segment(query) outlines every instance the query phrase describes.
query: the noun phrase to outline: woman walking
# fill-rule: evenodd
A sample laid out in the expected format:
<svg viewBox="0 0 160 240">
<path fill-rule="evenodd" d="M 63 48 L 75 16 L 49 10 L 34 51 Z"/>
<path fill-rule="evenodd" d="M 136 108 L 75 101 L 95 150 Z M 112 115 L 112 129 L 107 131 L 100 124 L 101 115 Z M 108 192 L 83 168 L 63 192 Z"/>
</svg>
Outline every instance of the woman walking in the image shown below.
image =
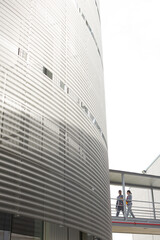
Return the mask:
<svg viewBox="0 0 160 240">
<path fill-rule="evenodd" d="M 120 189 L 118 192 L 119 195 L 117 197 L 116 206 L 117 214 L 116 212 L 116 217 L 118 217 L 121 210 L 124 216 L 124 210 L 123 201 L 123 197 L 122 192 Z"/>
<path fill-rule="evenodd" d="M 127 218 L 129 214 L 129 212 L 134 219 L 135 217 L 132 211 L 132 194 L 130 190 L 129 191 L 128 189 L 127 194 L 128 195 L 126 199 L 127 209 L 128 207 L 127 212 Z"/>
</svg>

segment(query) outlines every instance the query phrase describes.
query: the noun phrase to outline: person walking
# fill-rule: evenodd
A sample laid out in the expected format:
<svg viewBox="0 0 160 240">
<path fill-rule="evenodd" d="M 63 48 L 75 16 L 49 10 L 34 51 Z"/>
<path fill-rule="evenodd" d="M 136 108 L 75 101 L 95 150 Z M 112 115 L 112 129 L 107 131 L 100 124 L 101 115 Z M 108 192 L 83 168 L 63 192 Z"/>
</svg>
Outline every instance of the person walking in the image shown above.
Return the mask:
<svg viewBox="0 0 160 240">
<path fill-rule="evenodd" d="M 117 197 L 116 206 L 117 214 L 116 212 L 116 217 L 118 217 L 121 210 L 124 216 L 124 210 L 123 197 L 122 192 L 120 189 L 118 192 L 119 195 Z"/>
<path fill-rule="evenodd" d="M 129 212 L 134 219 L 135 217 L 132 211 L 132 194 L 130 190 L 128 190 L 127 192 L 127 196 L 128 195 L 126 199 L 127 209 L 127 218 L 129 214 Z"/>
</svg>

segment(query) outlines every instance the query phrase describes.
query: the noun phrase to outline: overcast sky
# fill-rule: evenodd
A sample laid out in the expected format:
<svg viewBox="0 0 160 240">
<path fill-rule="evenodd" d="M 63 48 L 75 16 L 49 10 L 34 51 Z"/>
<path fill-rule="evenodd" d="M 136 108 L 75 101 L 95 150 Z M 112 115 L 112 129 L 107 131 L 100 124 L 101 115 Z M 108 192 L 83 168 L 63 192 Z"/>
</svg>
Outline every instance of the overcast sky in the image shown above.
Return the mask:
<svg viewBox="0 0 160 240">
<path fill-rule="evenodd" d="M 106 104 L 109 158 L 109 165 L 110 169 L 116 169 L 130 171 L 140 172 L 148 167 L 151 163 L 160 153 L 160 12 L 160 0 L 100 0 L 100 2 L 103 49 L 105 77 L 106 93 Z M 128 240 L 133 239 L 127 236 L 122 237 L 123 240 Z M 113 238 L 120 240 L 120 236 Z"/>
<path fill-rule="evenodd" d="M 100 0 L 101 11 L 102 33 L 104 62 L 106 93 L 106 103 L 108 138 L 110 168 L 141 172 L 144 169 L 160 154 L 160 77 L 160 0 Z"/>
</svg>

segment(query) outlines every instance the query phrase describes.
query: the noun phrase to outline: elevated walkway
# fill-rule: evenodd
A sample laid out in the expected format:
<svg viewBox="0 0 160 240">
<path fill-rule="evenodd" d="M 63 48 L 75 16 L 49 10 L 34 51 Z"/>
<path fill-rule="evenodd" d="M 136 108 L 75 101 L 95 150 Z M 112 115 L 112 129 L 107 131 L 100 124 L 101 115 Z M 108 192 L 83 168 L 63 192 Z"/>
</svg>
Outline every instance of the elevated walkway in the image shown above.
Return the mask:
<svg viewBox="0 0 160 240">
<path fill-rule="evenodd" d="M 151 192 L 150 197 L 151 195 L 151 201 L 145 200 L 133 200 L 133 204 L 132 209 L 136 217 L 134 218 L 126 216 L 126 211 L 127 207 L 126 205 L 126 201 L 124 201 L 124 217 L 122 213 L 121 213 L 120 217 L 116 217 L 116 208 L 115 210 L 116 202 L 116 198 L 112 198 L 111 201 L 112 228 L 112 233 L 124 233 L 143 234 L 160 235 L 160 197 L 159 202 L 155 202 L 154 197 L 154 190 L 160 190 L 160 176 L 150 175 L 146 174 L 142 174 L 130 172 L 114 170 L 110 170 L 110 184 L 113 185 L 122 186 L 122 191 L 125 200 L 126 198 L 126 191 L 125 187 L 138 188 L 143 189 L 147 189 Z"/>
<path fill-rule="evenodd" d="M 160 220 L 158 221 L 157 219 L 156 221 L 152 219 L 143 219 L 139 218 L 124 220 L 124 218 L 120 217 L 112 217 L 112 232 L 115 233 L 124 233 L 141 234 L 147 234 L 156 235 L 160 235 Z"/>
</svg>

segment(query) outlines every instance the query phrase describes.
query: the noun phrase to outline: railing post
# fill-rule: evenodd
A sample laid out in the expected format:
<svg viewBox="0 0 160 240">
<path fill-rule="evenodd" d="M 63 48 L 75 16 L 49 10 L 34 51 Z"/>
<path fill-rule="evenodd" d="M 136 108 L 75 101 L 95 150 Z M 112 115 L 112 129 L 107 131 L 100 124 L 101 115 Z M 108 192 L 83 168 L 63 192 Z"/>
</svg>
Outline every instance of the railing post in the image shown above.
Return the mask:
<svg viewBox="0 0 160 240">
<path fill-rule="evenodd" d="M 122 173 L 122 184 L 123 196 L 124 210 L 124 218 L 126 221 L 126 201 L 125 188 L 125 182 L 124 173 Z"/>
<path fill-rule="evenodd" d="M 153 188 L 151 188 L 151 193 L 152 201 L 152 205 L 153 209 L 154 219 L 156 219 L 155 205 L 154 201 L 154 197 Z"/>
</svg>

